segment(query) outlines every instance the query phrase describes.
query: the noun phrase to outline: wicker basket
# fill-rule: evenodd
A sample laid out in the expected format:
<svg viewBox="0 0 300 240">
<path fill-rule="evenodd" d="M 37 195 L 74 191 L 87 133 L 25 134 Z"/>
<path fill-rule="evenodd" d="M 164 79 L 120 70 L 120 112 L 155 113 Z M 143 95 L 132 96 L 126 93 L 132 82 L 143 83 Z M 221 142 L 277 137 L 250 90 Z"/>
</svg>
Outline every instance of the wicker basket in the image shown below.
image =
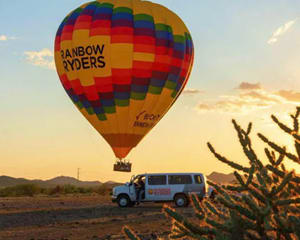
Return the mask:
<svg viewBox="0 0 300 240">
<path fill-rule="evenodd" d="M 128 162 L 120 162 L 122 161 L 115 163 L 113 169 L 114 171 L 125 172 L 131 172 L 131 168 L 132 164 Z"/>
</svg>

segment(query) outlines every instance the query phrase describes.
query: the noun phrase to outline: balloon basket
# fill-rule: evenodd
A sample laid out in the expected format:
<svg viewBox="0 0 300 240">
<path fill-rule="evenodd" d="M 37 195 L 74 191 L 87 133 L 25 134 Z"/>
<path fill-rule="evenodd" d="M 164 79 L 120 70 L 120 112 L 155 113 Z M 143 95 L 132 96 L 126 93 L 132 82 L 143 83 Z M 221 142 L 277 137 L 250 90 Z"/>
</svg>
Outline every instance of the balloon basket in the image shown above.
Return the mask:
<svg viewBox="0 0 300 240">
<path fill-rule="evenodd" d="M 118 161 L 113 165 L 113 169 L 114 171 L 125 172 L 131 172 L 131 170 L 132 164 L 129 162 L 124 161 L 120 160 Z"/>
</svg>

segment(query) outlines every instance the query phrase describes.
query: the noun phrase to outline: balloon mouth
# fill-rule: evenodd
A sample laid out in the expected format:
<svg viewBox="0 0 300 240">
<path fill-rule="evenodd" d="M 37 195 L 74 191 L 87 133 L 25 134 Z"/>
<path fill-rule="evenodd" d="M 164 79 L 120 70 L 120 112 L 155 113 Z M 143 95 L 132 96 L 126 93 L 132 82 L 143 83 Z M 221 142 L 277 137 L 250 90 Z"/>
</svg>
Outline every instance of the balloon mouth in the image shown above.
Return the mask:
<svg viewBox="0 0 300 240">
<path fill-rule="evenodd" d="M 115 134 L 102 134 L 102 135 L 109 144 L 114 152 L 115 156 L 119 159 L 124 159 L 134 147 L 136 147 L 143 137 L 143 135 L 135 134 L 117 133 Z"/>
<path fill-rule="evenodd" d="M 116 157 L 121 160 L 122 159 L 123 159 L 128 155 L 132 148 L 130 147 L 112 147 L 112 148 L 114 152 Z"/>
</svg>

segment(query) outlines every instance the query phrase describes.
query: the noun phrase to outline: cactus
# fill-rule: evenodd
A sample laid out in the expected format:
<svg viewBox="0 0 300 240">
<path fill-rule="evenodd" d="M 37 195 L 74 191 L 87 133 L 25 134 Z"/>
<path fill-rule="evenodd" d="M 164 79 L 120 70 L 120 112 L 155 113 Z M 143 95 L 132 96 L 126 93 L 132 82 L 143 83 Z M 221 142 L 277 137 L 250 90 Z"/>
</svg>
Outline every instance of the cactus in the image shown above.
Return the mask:
<svg viewBox="0 0 300 240">
<path fill-rule="evenodd" d="M 252 128 L 252 123 L 245 131 L 234 119 L 232 122 L 245 155 L 249 161 L 249 166 L 243 166 L 230 160 L 218 153 L 210 143 L 207 144 L 212 154 L 220 161 L 228 165 L 235 170 L 234 173 L 236 179 L 235 183 L 227 185 L 220 185 L 208 181 L 208 184 L 214 187 L 217 192 L 217 196 L 214 201 L 205 198 L 202 202 L 195 194 L 190 196 L 195 215 L 198 220 L 197 222 L 188 219 L 178 213 L 168 205 L 164 205 L 163 211 L 167 217 L 172 219 L 173 225 L 171 234 L 169 236 L 170 239 L 198 239 L 209 240 L 214 239 L 218 240 L 231 239 L 247 239 L 268 240 L 275 239 L 300 240 L 300 176 L 296 174 L 295 170 L 288 170 L 285 168 L 284 161 L 292 161 L 300 165 L 300 142 L 299 125 L 300 107 L 298 107 L 295 114 L 291 116 L 293 123 L 292 129 L 281 122 L 273 115 L 271 117 L 275 124 L 287 134 L 291 136 L 294 141 L 295 153 L 288 152 L 286 147 L 278 145 L 262 134 L 258 133 L 258 137 L 267 144 L 265 151 L 265 156 L 268 161 L 264 164 L 256 154 L 252 146 L 250 135 Z M 129 239 L 133 239 L 126 233 Z"/>
<path fill-rule="evenodd" d="M 122 229 L 122 230 L 126 237 L 132 240 L 141 240 L 134 232 L 130 227 L 125 225 Z"/>
</svg>

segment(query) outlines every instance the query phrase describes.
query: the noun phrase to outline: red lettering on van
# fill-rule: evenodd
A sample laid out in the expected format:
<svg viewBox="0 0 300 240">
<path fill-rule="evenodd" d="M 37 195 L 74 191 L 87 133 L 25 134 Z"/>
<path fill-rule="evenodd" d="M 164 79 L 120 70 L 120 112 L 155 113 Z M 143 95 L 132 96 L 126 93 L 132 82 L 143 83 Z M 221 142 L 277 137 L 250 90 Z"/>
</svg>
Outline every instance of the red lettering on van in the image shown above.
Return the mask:
<svg viewBox="0 0 300 240">
<path fill-rule="evenodd" d="M 156 195 L 170 195 L 171 194 L 171 190 L 168 188 L 163 188 L 159 189 L 153 189 L 153 194 Z"/>
</svg>

